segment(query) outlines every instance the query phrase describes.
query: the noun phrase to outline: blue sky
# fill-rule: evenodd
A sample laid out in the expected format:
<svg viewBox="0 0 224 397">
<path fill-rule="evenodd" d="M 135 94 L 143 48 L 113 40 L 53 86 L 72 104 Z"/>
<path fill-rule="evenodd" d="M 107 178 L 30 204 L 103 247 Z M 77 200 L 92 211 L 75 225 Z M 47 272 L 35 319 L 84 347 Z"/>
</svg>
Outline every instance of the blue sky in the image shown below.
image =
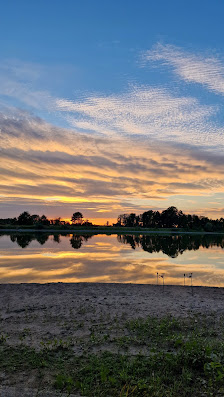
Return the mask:
<svg viewBox="0 0 224 397">
<path fill-rule="evenodd" d="M 1 172 L 3 185 L 0 194 L 0 216 L 18 215 L 21 211 L 27 209 L 31 212 L 44 212 L 48 215 L 69 217 L 73 210 L 81 209 L 85 216 L 102 222 L 106 219 L 115 219 L 119 213 L 133 211 L 138 213 L 150 208 L 162 209 L 172 205 L 189 212 L 204 213 L 214 217 L 224 216 L 223 201 L 224 190 L 223 169 L 223 105 L 224 83 L 223 18 L 224 4 L 219 1 L 184 2 L 162 0 L 157 2 L 139 1 L 84 1 L 80 2 L 70 1 L 8 1 L 1 4 L 0 37 L 0 108 L 1 138 L 0 145 L 2 161 Z"/>
</svg>

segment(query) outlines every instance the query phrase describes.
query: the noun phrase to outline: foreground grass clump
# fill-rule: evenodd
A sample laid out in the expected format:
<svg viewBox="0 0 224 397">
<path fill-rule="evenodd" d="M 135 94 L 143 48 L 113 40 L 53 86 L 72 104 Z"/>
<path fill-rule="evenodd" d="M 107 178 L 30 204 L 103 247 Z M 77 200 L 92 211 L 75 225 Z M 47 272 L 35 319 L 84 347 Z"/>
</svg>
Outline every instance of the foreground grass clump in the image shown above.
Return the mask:
<svg viewBox="0 0 224 397">
<path fill-rule="evenodd" d="M 100 352 L 101 343 L 106 340 L 100 329 L 100 335 L 95 335 L 99 349 L 93 353 L 90 348 L 93 344 L 91 333 L 86 343 L 87 349 L 81 356 L 75 355 L 71 344 L 55 344 L 49 348 L 46 344 L 39 352 L 23 345 L 10 347 L 7 341 L 3 339 L 0 349 L 0 371 L 4 371 L 11 378 L 31 373 L 36 377 L 36 387 L 41 388 L 57 389 L 68 394 L 79 392 L 82 396 L 121 396 L 157 396 L 162 397 L 169 396 L 224 396 L 224 354 L 223 331 L 223 320 L 208 319 L 197 317 L 179 320 L 169 317 L 160 319 L 156 318 L 138 319 L 125 322 L 119 330 L 124 336 L 116 335 L 117 324 L 108 329 L 106 338 L 107 348 L 104 352 Z M 110 346 L 118 347 L 118 351 L 114 353 Z M 137 353 L 133 355 L 133 349 L 137 349 Z M 108 332 L 115 336 L 111 337 Z"/>
</svg>

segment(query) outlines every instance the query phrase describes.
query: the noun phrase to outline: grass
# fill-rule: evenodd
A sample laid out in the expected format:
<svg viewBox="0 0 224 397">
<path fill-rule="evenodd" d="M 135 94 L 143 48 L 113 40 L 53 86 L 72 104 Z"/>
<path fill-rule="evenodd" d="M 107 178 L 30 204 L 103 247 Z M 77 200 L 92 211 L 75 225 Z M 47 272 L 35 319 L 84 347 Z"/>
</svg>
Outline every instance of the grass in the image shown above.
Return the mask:
<svg viewBox="0 0 224 397">
<path fill-rule="evenodd" d="M 40 229 L 33 225 L 0 225 L 0 229 L 1 233 L 10 233 L 14 232 L 19 233 L 28 233 L 32 232 L 39 233 L 49 233 L 59 234 L 64 232 L 66 233 L 81 234 L 85 233 L 92 234 L 109 234 L 107 235 L 116 234 L 128 234 L 126 233 L 135 234 L 143 234 L 145 233 L 150 234 L 150 232 L 153 234 L 179 234 L 185 233 L 190 234 L 212 234 L 217 235 L 224 234 L 222 230 L 208 232 L 201 228 L 200 229 L 178 228 L 144 228 L 139 226 L 137 227 L 125 227 L 97 225 L 89 226 L 88 227 L 82 226 L 72 226 L 74 225 L 66 226 L 62 225 L 60 226 L 56 226 L 52 225 L 48 226 L 44 226 Z"/>
<path fill-rule="evenodd" d="M 0 372 L 4 372 L 7 380 L 12 384 L 20 378 L 28 379 L 31 373 L 35 379 L 33 387 L 55 389 L 68 394 L 78 392 L 84 396 L 112 396 L 155 396 L 160 397 L 189 396 L 224 396 L 224 348 L 223 319 L 209 318 L 198 316 L 178 320 L 172 317 L 156 318 L 149 317 L 145 319 L 139 318 L 127 321 L 123 323 L 115 322 L 109 327 L 100 326 L 90 332 L 88 338 L 84 341 L 76 341 L 76 343 L 84 343 L 85 348 L 81 355 L 75 355 L 72 340 L 55 339 L 43 342 L 37 351 L 26 345 L 10 346 L 10 339 L 2 334 L 0 346 Z"/>
</svg>

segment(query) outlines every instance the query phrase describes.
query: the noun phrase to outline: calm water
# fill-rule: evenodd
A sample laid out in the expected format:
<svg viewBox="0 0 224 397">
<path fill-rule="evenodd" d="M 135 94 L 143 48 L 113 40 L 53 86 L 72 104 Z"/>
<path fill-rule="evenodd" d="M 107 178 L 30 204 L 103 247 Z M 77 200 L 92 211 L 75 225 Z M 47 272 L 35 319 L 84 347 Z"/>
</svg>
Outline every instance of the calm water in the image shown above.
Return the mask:
<svg viewBox="0 0 224 397">
<path fill-rule="evenodd" d="M 47 235 L 43 233 L 21 235 L 0 235 L 0 283 L 11 283 L 34 282 L 42 283 L 51 282 L 95 282 L 150 283 L 157 284 L 157 273 L 164 276 L 165 284 L 184 284 L 184 272 L 186 276 L 186 285 L 190 285 L 191 281 L 188 275 L 193 272 L 193 285 L 218 286 L 224 286 L 224 236 L 192 236 L 188 235 L 180 236 L 153 236 L 145 235 L 137 236 L 123 235 L 119 236 L 113 235 L 87 235 L 83 236 L 70 234 L 66 235 Z M 159 284 L 163 279 L 159 277 Z"/>
</svg>

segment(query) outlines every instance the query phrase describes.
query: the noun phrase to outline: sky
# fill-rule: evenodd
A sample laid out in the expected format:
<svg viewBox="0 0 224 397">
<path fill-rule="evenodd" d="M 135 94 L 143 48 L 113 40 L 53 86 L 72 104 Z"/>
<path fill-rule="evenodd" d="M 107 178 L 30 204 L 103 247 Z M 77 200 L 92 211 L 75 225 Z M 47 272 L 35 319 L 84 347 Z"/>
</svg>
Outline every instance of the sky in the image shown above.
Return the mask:
<svg viewBox="0 0 224 397">
<path fill-rule="evenodd" d="M 56 1 L 9 0 L 1 4 L 0 31 L 0 217 L 14 217 L 25 211 L 41 215 L 70 219 L 74 212 L 82 211 L 84 218 L 103 225 L 107 221 L 114 222 L 119 214 L 134 212 L 138 214 L 150 209 L 160 211 L 172 205 L 185 212 L 208 216 L 215 219 L 224 216 L 224 104 L 224 54 L 223 23 L 224 3 L 220 1 L 186 2 L 160 0 L 155 2 L 141 1 Z"/>
</svg>

